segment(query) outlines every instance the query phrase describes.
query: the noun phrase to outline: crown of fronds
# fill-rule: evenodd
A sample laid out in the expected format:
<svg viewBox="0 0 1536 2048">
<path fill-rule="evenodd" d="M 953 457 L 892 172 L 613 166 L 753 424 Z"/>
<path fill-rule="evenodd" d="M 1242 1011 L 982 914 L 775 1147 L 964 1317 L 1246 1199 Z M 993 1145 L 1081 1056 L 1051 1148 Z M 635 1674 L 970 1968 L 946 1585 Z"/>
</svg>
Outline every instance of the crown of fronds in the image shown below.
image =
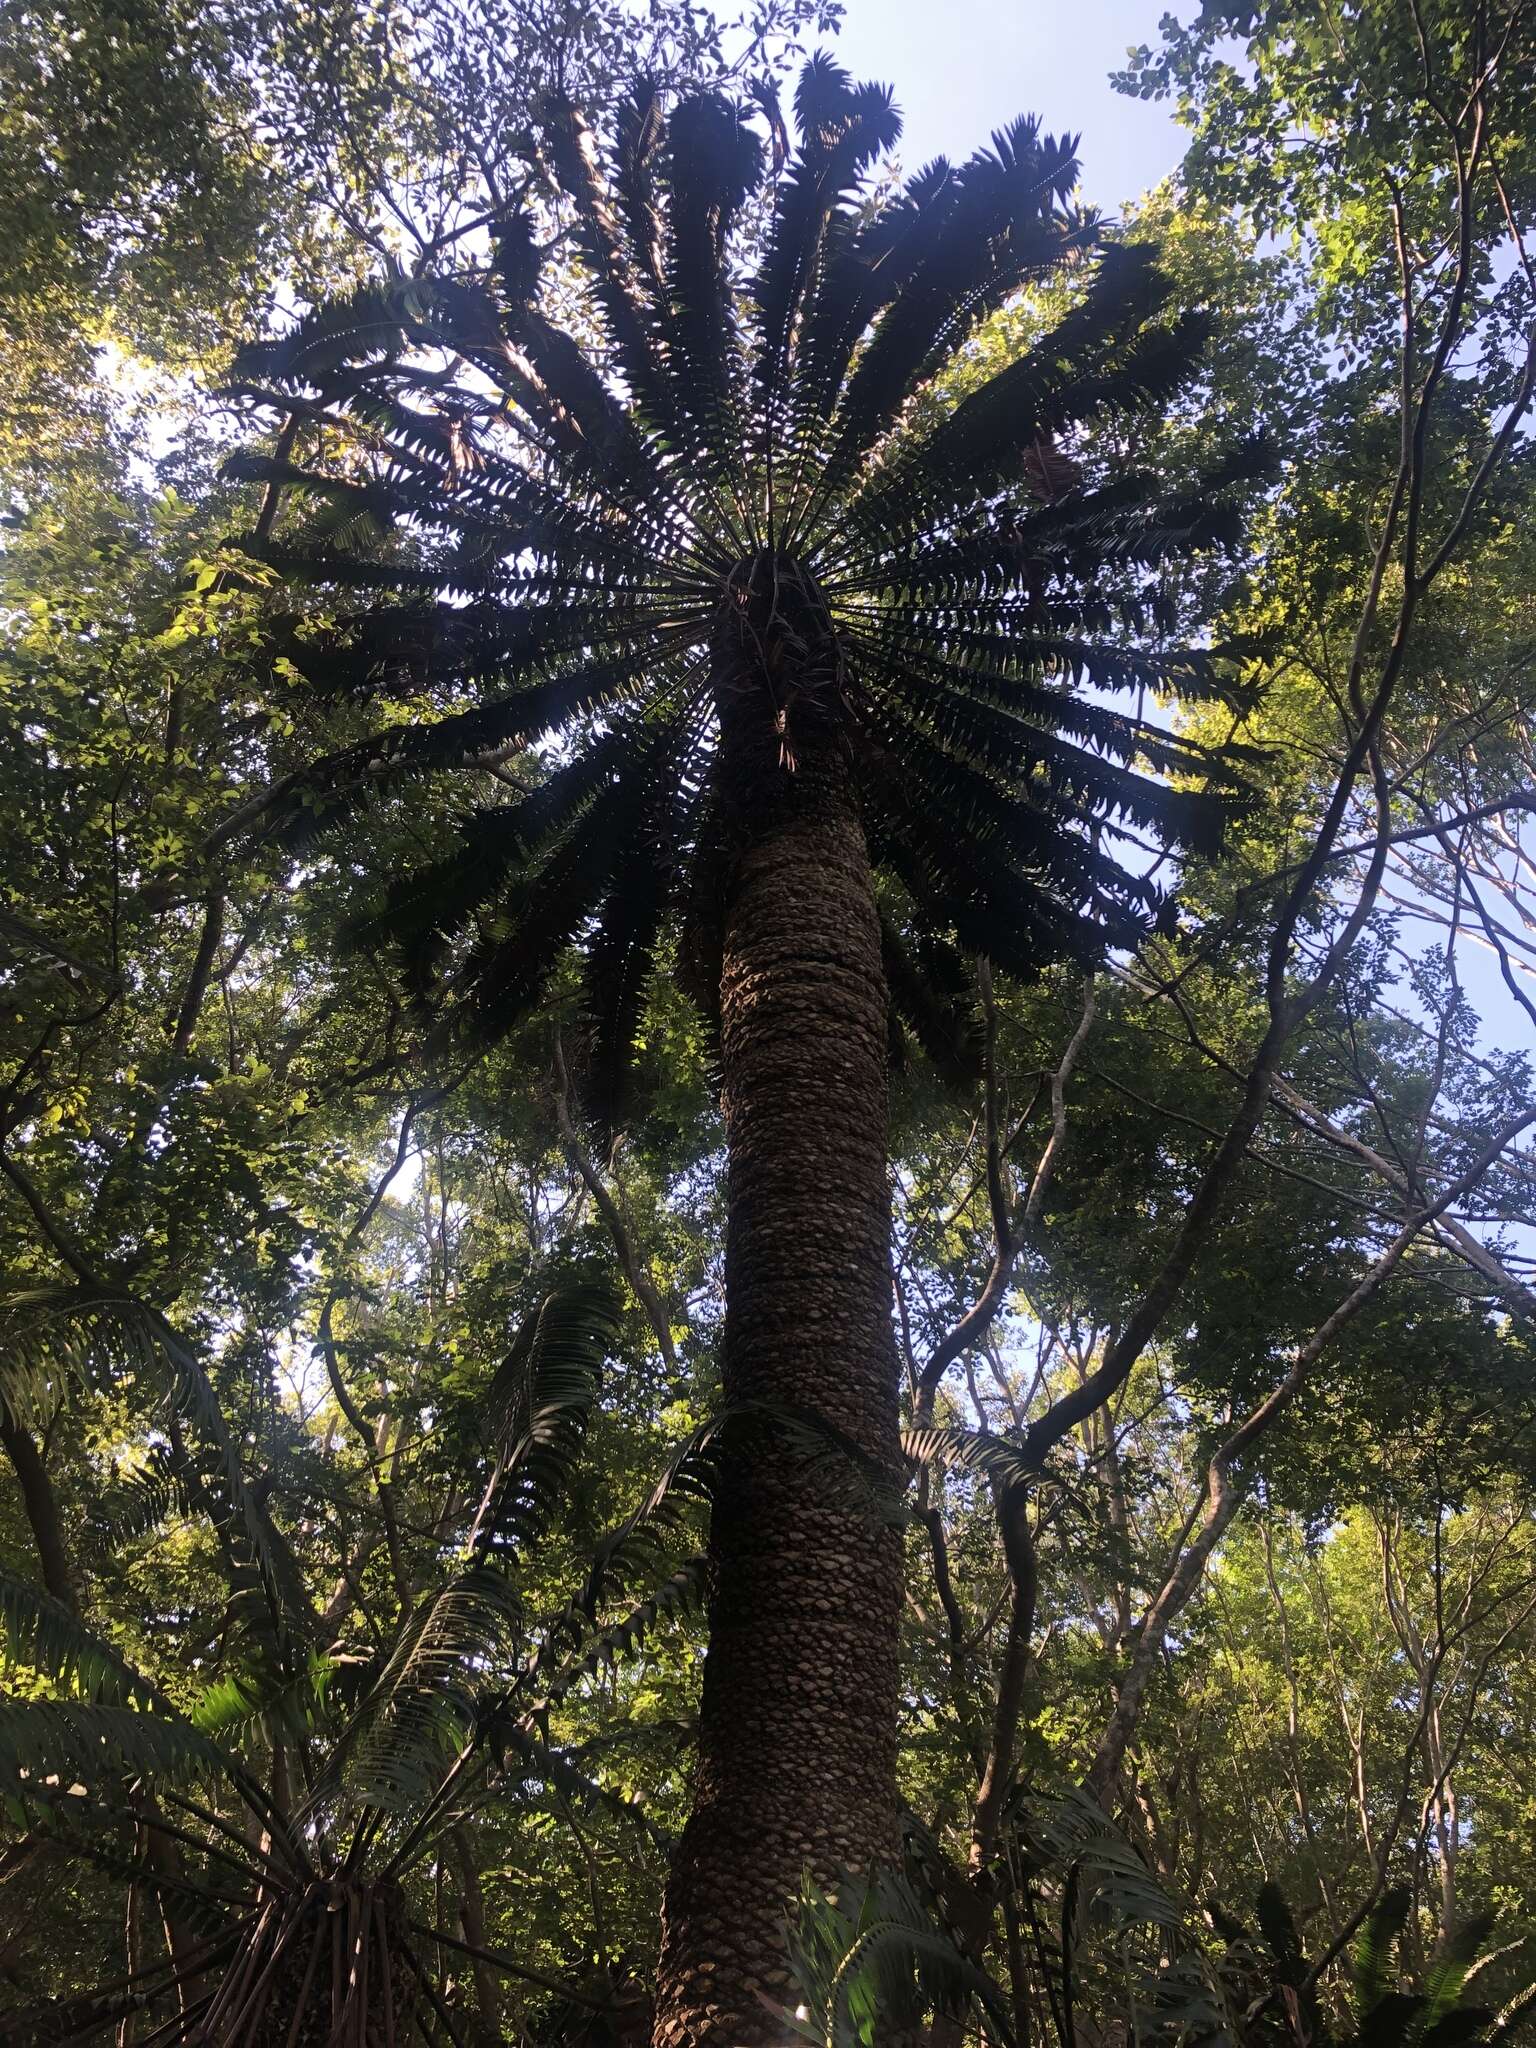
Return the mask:
<svg viewBox="0 0 1536 2048">
<path fill-rule="evenodd" d="M 900 133 L 890 95 L 817 56 L 797 84 L 793 153 L 772 103 L 635 91 L 603 147 L 567 103 L 546 110 L 546 152 L 585 266 L 585 302 L 556 316 L 535 223 L 500 219 L 484 270 L 372 286 L 244 354 L 237 390 L 292 417 L 323 459 L 242 459 L 238 472 L 321 500 L 302 546 L 268 549 L 283 568 L 347 594 L 340 630 L 295 635 L 289 655 L 325 693 L 408 698 L 414 715 L 321 763 L 287 793 L 306 831 L 410 773 L 529 757 L 526 792 L 471 812 L 445 858 L 392 878 L 374 928 L 425 975 L 442 973 L 482 1025 L 499 1030 L 532 1001 L 573 943 L 582 951 L 600 1103 L 621 1090 L 648 977 L 673 913 L 717 899 L 733 833 L 716 767 L 721 692 L 748 693 L 787 777 L 809 741 L 830 734 L 850 767 L 887 906 L 892 992 L 922 1039 L 951 1011 L 931 998 L 935 963 L 978 952 L 1016 973 L 1135 940 L 1158 909 L 1157 891 L 1116 859 L 1106 825 L 1125 824 L 1171 847 L 1211 848 L 1235 793 L 1220 763 L 1109 698 L 1141 691 L 1196 699 L 1232 689 L 1233 661 L 1210 651 L 1161 652 L 1169 564 L 1235 538 L 1233 488 L 1262 465 L 1252 445 L 1178 493 L 1129 468 L 1091 485 L 1073 447 L 1167 406 L 1195 377 L 1208 323 L 1168 308 L 1169 288 L 1143 245 L 1100 245 L 1095 221 L 1074 206 L 1075 145 L 1021 118 L 962 166 L 936 159 L 889 196 L 871 196 L 871 171 Z M 951 405 L 942 384 L 981 322 L 1022 288 L 1072 263 L 1084 280 L 1073 309 L 1016 358 Z"/>
</svg>

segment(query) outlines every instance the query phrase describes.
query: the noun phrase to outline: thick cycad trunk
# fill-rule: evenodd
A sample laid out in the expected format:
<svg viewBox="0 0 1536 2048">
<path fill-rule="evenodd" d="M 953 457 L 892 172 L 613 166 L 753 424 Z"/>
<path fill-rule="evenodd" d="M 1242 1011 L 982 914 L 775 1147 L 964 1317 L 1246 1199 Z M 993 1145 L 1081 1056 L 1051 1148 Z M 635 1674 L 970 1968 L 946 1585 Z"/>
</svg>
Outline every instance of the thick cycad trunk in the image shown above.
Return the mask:
<svg viewBox="0 0 1536 2048">
<path fill-rule="evenodd" d="M 758 691 L 721 691 L 721 782 L 739 851 L 725 902 L 721 999 L 729 1190 L 723 1378 L 725 1399 L 783 1402 L 824 1415 L 892 1476 L 898 1467 L 898 1373 L 890 1310 L 887 1138 L 887 1000 L 868 854 L 839 742 L 813 701 L 787 720 L 795 767 L 781 766 L 779 732 Z M 895 1781 L 900 1539 L 828 1471 L 768 1439 L 736 1458 L 716 1507 L 711 1543 L 716 1572 L 692 1812 L 669 1881 L 655 2033 L 657 2048 L 717 2048 L 784 2038 L 767 2002 L 786 1997 L 782 1922 L 805 1869 L 821 1880 L 891 1859 L 896 1849 Z"/>
</svg>

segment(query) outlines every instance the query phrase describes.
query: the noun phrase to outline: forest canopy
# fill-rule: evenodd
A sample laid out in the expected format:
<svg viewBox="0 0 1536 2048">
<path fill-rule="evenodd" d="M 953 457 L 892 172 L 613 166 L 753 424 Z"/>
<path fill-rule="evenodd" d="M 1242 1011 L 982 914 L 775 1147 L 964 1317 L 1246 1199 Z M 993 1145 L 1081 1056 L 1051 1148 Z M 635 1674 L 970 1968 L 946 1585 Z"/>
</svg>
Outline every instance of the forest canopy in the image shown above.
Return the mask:
<svg viewBox="0 0 1536 2048">
<path fill-rule="evenodd" d="M 17 1 L 0 19 L 0 1746 L 0 2042 L 244 2048 L 639 2048 L 1496 2044 L 1536 2032 L 1535 682 L 1536 22 L 1521 0 L 1204 0 L 1147 23 L 1112 85 L 1178 118 L 1178 169 L 1115 211 L 1088 202 L 1092 120 L 1045 99 L 928 163 L 903 143 L 904 79 L 855 75 L 834 0 L 762 0 L 737 18 L 676 0 Z"/>
</svg>

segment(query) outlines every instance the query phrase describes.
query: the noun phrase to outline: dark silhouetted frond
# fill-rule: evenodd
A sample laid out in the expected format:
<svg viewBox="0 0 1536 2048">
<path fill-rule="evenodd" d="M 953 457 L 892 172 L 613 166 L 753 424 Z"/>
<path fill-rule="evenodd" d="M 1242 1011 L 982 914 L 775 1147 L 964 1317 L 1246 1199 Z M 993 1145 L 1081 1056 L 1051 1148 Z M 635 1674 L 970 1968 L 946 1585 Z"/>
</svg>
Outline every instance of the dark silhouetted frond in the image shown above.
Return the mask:
<svg viewBox="0 0 1536 2048">
<path fill-rule="evenodd" d="M 6 1571 L 0 1570 L 0 1633 L 3 1637 L 3 1660 L 8 1667 L 25 1667 L 93 1702 L 147 1708 L 158 1700 L 157 1690 L 134 1670 L 118 1651 L 61 1602 Z"/>
<path fill-rule="evenodd" d="M 193 1506 L 187 1475 L 170 1446 L 156 1444 L 134 1462 L 115 1470 L 110 1484 L 91 1502 L 90 1517 L 92 1528 L 104 1548 L 111 1549 L 151 1533 L 173 1519 L 190 1516 Z"/>
<path fill-rule="evenodd" d="M 422 1600 L 402 1632 L 372 1689 L 365 1695 L 310 1796 L 309 1811 L 319 1814 L 345 1789 L 358 1802 L 405 1812 L 422 1804 L 475 1733 L 478 1699 L 497 1682 L 516 1646 L 522 1622 L 522 1605 L 507 1574 L 499 1567 L 477 1563 Z"/>
<path fill-rule="evenodd" d="M 494 1460 L 468 1544 L 476 1557 L 515 1549 L 536 1531 L 579 1451 L 607 1355 L 615 1339 L 618 1303 L 610 1281 L 590 1276 L 573 1276 L 552 1287 L 521 1327 L 479 1404 L 481 1430 Z"/>
<path fill-rule="evenodd" d="M 879 1871 L 863 1876 L 847 1875 L 829 1892 L 806 1879 L 788 1925 L 790 1961 L 798 2000 L 783 2016 L 793 2037 L 817 2044 L 817 2048 L 862 2048 L 889 2027 L 918 2036 L 925 2017 L 936 2010 L 951 2016 L 977 2005 L 985 2017 L 987 2035 L 1006 2048 L 1014 2041 L 1007 1997 L 986 1971 L 970 1961 L 911 1884 L 894 1871 Z"/>
<path fill-rule="evenodd" d="M 152 1784 L 222 1776 L 227 1772 L 227 1760 L 210 1740 L 186 1720 L 163 1711 L 137 1710 L 131 1706 L 63 1700 L 0 1700 L 0 1784 L 10 1798 L 46 1807 L 88 1797 L 113 1796 L 124 1779 L 142 1778 Z"/>
</svg>

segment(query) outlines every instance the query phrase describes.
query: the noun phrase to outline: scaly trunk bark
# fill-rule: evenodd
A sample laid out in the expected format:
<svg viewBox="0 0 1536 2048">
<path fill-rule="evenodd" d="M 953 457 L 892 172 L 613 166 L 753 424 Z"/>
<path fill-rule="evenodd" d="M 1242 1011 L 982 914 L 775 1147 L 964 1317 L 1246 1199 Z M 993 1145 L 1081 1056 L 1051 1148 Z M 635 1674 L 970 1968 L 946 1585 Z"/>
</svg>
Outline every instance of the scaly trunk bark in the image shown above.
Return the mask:
<svg viewBox="0 0 1536 2048">
<path fill-rule="evenodd" d="M 893 1477 L 899 1469 L 897 1356 L 891 1314 L 887 1164 L 887 1000 L 868 852 L 839 742 L 810 704 L 786 721 L 793 768 L 779 758 L 785 732 L 760 692 L 720 687 L 720 782 L 737 857 L 725 894 L 721 988 L 724 1111 L 728 1151 L 727 1314 L 721 1355 L 724 1399 L 789 1403 L 827 1418 Z M 898 1846 L 895 1776 L 901 1542 L 828 1475 L 769 1436 L 733 1458 L 715 1506 L 711 1541 L 715 1575 L 691 1817 L 678 1847 L 667 1892 L 654 2040 L 658 2048 L 743 2048 L 784 2037 L 770 2004 L 788 1998 L 783 1921 L 806 1870 L 822 1883 L 894 1859 Z"/>
</svg>

